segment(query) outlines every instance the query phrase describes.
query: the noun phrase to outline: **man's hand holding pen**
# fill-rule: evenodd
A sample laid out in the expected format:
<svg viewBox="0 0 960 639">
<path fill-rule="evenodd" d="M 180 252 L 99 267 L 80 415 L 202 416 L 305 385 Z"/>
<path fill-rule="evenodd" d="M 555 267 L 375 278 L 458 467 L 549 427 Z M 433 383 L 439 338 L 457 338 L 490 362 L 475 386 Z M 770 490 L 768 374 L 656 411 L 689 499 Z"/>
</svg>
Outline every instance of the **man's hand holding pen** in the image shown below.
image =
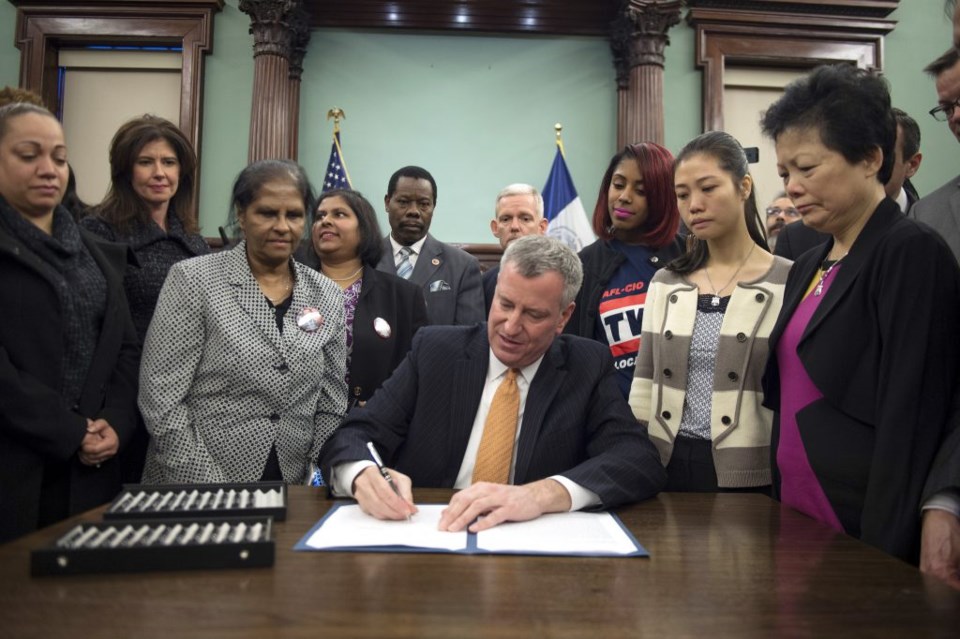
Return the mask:
<svg viewBox="0 0 960 639">
<path fill-rule="evenodd" d="M 411 478 L 393 469 L 387 469 L 394 485 L 396 490 L 387 481 L 376 466 L 368 466 L 354 478 L 353 494 L 363 512 L 379 519 L 398 520 L 405 520 L 418 511 L 413 502 Z"/>
</svg>

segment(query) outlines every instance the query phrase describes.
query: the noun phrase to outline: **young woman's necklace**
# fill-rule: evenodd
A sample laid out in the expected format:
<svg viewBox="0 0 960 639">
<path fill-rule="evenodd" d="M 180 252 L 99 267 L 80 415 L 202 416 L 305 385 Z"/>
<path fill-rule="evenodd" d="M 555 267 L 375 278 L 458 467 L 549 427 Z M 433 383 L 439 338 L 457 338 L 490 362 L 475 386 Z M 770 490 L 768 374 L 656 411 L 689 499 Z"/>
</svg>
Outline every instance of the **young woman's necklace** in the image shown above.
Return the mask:
<svg viewBox="0 0 960 639">
<path fill-rule="evenodd" d="M 818 297 L 822 295 L 824 284 L 826 279 L 837 264 L 839 264 L 846 255 L 846 253 L 836 260 L 825 269 L 823 268 L 823 264 L 821 264 L 821 275 L 814 291 L 814 295 Z"/>
<path fill-rule="evenodd" d="M 710 301 L 711 306 L 716 307 L 720 306 L 721 300 L 720 293 L 729 287 L 750 257 L 756 244 L 754 242 L 749 251 L 732 276 L 724 286 L 718 289 L 714 286 L 706 266 L 704 268 L 704 272 L 713 291 L 713 295 Z"/>
</svg>

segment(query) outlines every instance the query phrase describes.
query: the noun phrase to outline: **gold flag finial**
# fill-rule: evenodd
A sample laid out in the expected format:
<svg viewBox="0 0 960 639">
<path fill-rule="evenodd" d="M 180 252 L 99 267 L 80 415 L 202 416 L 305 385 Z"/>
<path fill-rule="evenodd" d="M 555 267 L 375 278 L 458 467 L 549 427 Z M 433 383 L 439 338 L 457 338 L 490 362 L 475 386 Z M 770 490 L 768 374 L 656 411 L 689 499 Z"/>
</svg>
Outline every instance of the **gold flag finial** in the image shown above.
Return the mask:
<svg viewBox="0 0 960 639">
<path fill-rule="evenodd" d="M 327 111 L 327 120 L 333 118 L 334 122 L 334 132 L 338 133 L 340 129 L 339 125 L 340 119 L 346 119 L 345 113 L 340 107 L 334 107 Z"/>
<path fill-rule="evenodd" d="M 557 122 L 554 127 L 556 134 L 556 143 L 560 150 L 561 155 L 565 155 L 561 133 L 563 127 L 561 123 Z"/>
</svg>

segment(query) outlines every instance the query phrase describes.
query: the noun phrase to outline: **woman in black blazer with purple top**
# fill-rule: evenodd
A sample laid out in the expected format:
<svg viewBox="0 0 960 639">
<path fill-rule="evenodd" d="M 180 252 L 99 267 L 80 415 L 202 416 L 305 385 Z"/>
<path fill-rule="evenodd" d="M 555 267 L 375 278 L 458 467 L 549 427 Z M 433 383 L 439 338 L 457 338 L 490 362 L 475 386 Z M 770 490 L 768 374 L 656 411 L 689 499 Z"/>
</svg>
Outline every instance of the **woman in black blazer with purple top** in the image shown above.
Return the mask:
<svg viewBox="0 0 960 639">
<path fill-rule="evenodd" d="M 788 276 L 782 311 L 770 338 L 770 357 L 764 380 L 765 404 L 776 412 L 772 441 L 774 494 L 785 504 L 901 559 L 916 562 L 920 553 L 921 511 L 924 485 L 947 432 L 960 365 L 960 344 L 955 337 L 960 320 L 960 272 L 948 247 L 933 230 L 902 215 L 897 204 L 885 196 L 884 185 L 891 172 L 896 125 L 883 79 L 845 65 L 819 68 L 789 86 L 763 117 L 763 130 L 775 141 L 778 167 L 787 191 L 808 226 L 830 236 L 826 243 L 799 256 Z"/>
<path fill-rule="evenodd" d="M 415 331 L 428 323 L 422 288 L 397 276 L 375 270 L 383 249 L 379 226 L 372 206 L 359 192 L 339 188 L 319 195 L 311 232 L 311 242 L 304 245 L 296 256 L 301 262 L 321 272 L 343 288 L 348 331 L 348 389 L 350 406 L 365 403 L 400 363 L 410 349 Z"/>
</svg>

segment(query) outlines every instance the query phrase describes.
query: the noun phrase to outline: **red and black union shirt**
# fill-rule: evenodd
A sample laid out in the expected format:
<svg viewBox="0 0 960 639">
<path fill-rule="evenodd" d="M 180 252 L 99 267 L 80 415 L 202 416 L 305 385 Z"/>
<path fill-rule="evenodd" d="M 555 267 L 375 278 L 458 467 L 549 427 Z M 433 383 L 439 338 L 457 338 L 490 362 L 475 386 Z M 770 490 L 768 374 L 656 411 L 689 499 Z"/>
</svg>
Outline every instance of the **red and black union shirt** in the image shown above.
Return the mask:
<svg viewBox="0 0 960 639">
<path fill-rule="evenodd" d="M 636 359 L 639 350 L 642 320 L 648 286 L 657 269 L 650 261 L 651 251 L 645 247 L 625 244 L 612 239 L 609 245 L 627 258 L 613 274 L 601 295 L 595 339 L 609 344 L 617 375 L 618 385 L 624 397 L 628 397 L 633 378 Z"/>
</svg>

